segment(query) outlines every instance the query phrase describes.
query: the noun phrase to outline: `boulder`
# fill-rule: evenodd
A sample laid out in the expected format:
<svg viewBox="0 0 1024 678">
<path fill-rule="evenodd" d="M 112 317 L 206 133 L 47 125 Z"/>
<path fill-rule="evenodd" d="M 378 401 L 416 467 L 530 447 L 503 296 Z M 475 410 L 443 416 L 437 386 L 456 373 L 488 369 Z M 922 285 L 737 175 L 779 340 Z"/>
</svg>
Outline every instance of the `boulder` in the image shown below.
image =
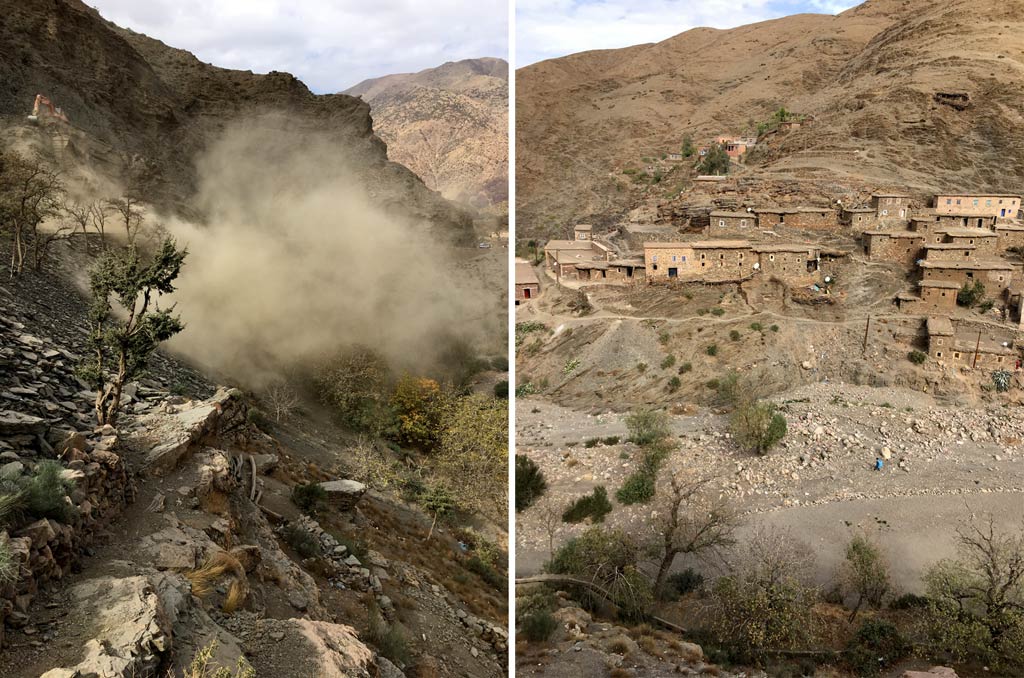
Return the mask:
<svg viewBox="0 0 1024 678">
<path fill-rule="evenodd" d="M 43 435 L 48 427 L 47 421 L 39 417 L 10 410 L 0 410 L 0 438 L 27 435 L 32 436 Z"/>
<path fill-rule="evenodd" d="M 327 502 L 332 506 L 342 511 L 350 510 L 356 506 L 367 489 L 365 485 L 356 481 L 345 479 L 330 481 L 320 483 L 320 486 L 327 492 Z"/>
<path fill-rule="evenodd" d="M 936 666 L 931 668 L 927 671 L 905 671 L 900 678 L 958 678 L 958 675 L 953 668 Z"/>
</svg>

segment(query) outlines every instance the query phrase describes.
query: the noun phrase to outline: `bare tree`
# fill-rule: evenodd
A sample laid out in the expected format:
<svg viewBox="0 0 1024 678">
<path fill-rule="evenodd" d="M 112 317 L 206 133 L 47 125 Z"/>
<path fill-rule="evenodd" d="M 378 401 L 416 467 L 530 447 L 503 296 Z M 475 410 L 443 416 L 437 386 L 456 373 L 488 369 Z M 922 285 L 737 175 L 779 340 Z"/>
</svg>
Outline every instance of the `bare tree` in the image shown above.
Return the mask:
<svg viewBox="0 0 1024 678">
<path fill-rule="evenodd" d="M 106 227 L 106 222 L 110 215 L 109 204 L 104 201 L 95 201 L 89 205 L 89 214 L 91 226 L 100 236 L 101 251 L 106 249 L 105 235 Z"/>
<path fill-rule="evenodd" d="M 272 382 L 265 389 L 264 396 L 275 417 L 275 421 L 280 422 L 282 418 L 290 416 L 295 410 L 299 404 L 300 400 L 297 392 L 286 380 L 280 379 Z"/>
<path fill-rule="evenodd" d="M 27 159 L 15 153 L 5 153 L 0 158 L 0 224 L 5 224 L 12 234 L 12 256 L 10 264 L 10 277 L 21 274 L 24 270 L 26 250 L 41 223 L 57 214 L 63 189 L 59 172 L 50 168 L 40 159 Z"/>
<path fill-rule="evenodd" d="M 107 204 L 113 211 L 125 228 L 126 235 L 129 245 L 133 244 L 143 221 L 143 217 L 144 213 L 139 200 L 131 195 L 126 195 L 120 198 L 107 200 Z"/>
<path fill-rule="evenodd" d="M 85 243 L 87 253 L 90 249 L 89 245 L 88 236 L 89 227 L 91 222 L 90 215 L 90 210 L 91 204 L 78 201 L 78 200 L 65 198 L 62 202 L 61 208 L 66 224 L 71 227 L 71 237 L 75 237 L 80 231 Z"/>
<path fill-rule="evenodd" d="M 550 499 L 540 506 L 536 512 L 539 518 L 540 523 L 548 538 L 549 554 L 549 559 L 554 558 L 554 538 L 562 522 L 562 517 L 563 509 L 556 505 L 554 499 Z"/>
<path fill-rule="evenodd" d="M 37 272 L 41 271 L 51 245 L 58 241 L 71 239 L 74 232 L 74 226 L 66 221 L 62 220 L 57 224 L 53 230 L 41 230 L 38 225 L 34 226 L 32 236 L 33 270 Z"/>
<path fill-rule="evenodd" d="M 709 489 L 708 485 L 714 478 L 710 477 L 702 478 L 683 472 L 670 475 L 665 484 L 669 486 L 656 494 L 661 498 L 657 511 L 658 517 L 652 525 L 653 535 L 652 545 L 659 555 L 658 568 L 655 580 L 655 593 L 661 593 L 676 557 L 681 554 L 704 556 L 717 554 L 735 544 L 735 531 L 738 525 L 738 517 L 726 500 Z"/>
</svg>

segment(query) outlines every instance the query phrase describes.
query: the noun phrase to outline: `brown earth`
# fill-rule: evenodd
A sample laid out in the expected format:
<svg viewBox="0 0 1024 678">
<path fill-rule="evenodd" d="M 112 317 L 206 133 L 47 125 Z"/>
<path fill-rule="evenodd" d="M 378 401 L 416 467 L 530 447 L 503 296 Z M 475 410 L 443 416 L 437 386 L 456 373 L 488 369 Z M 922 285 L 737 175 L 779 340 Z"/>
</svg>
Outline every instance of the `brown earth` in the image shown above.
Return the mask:
<svg viewBox="0 0 1024 678">
<path fill-rule="evenodd" d="M 639 190 L 622 169 L 643 167 L 647 158 L 679 149 L 684 135 L 690 134 L 699 146 L 721 134 L 736 135 L 752 130 L 780 107 L 816 117 L 814 123 L 794 131 L 764 138 L 756 157 L 738 170 L 739 181 L 780 180 L 795 183 L 818 182 L 814 198 L 838 197 L 854 189 L 907 189 L 922 195 L 934 190 L 1021 190 L 1016 179 L 1024 169 L 1024 142 L 1017 132 L 1024 118 L 1021 77 L 1024 66 L 1024 3 L 969 0 L 911 2 L 873 0 L 836 16 L 803 14 L 727 30 L 697 28 L 656 44 L 581 53 L 532 65 L 517 71 L 517 211 L 521 236 L 550 236 L 577 221 L 607 226 L 644 201 L 670 198 L 689 185 L 690 167 L 680 167 L 654 190 Z M 937 92 L 965 92 L 971 103 L 964 111 L 936 101 Z M 820 184 L 833 188 L 823 195 Z"/>
</svg>

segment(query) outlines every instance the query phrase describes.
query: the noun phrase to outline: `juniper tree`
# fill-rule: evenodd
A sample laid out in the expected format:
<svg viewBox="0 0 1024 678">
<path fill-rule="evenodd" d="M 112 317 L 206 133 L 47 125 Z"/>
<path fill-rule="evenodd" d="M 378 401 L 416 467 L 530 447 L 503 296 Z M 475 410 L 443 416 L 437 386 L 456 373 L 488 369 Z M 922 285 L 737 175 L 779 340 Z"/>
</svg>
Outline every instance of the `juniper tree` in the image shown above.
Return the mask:
<svg viewBox="0 0 1024 678">
<path fill-rule="evenodd" d="M 124 385 L 140 373 L 159 344 L 181 331 L 184 327 L 172 306 L 166 310 L 158 308 L 158 296 L 171 293 L 188 251 L 177 249 L 173 239 L 167 238 L 152 259 L 144 261 L 134 245 L 123 251 L 109 250 L 90 271 L 90 288 L 93 299 L 89 314 L 91 356 L 79 366 L 79 375 L 96 389 L 95 410 L 99 425 L 115 424 L 121 405 L 121 396 Z M 114 302 L 124 310 L 123 317 L 114 311 Z"/>
</svg>

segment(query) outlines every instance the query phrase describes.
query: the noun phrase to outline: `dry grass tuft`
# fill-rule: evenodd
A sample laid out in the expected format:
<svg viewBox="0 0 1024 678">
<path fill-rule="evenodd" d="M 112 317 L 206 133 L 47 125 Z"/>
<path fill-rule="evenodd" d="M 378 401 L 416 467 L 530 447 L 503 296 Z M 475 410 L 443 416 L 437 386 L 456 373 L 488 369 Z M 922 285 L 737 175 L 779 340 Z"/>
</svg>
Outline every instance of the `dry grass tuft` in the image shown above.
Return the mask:
<svg viewBox="0 0 1024 678">
<path fill-rule="evenodd" d="M 241 564 L 235 557 L 224 551 L 218 551 L 212 556 L 200 567 L 184 574 L 191 584 L 193 594 L 200 598 L 204 598 L 212 592 L 214 582 L 226 573 L 234 575 L 236 582 L 241 581 L 246 583 L 242 585 L 247 589 L 247 581 L 245 571 Z"/>
</svg>

